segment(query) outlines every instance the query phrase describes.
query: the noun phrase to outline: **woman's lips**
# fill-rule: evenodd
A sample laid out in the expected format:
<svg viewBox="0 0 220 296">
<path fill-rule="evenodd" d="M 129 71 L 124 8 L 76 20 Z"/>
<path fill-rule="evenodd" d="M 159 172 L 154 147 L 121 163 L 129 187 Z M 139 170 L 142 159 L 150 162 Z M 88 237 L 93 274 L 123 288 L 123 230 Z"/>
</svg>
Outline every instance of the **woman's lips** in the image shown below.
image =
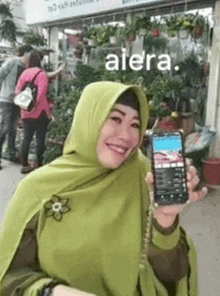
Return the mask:
<svg viewBox="0 0 220 296">
<path fill-rule="evenodd" d="M 127 151 L 129 149 L 128 147 L 124 147 L 120 145 L 108 144 L 106 144 L 110 150 L 111 150 L 120 154 L 120 155 L 124 155 Z"/>
</svg>

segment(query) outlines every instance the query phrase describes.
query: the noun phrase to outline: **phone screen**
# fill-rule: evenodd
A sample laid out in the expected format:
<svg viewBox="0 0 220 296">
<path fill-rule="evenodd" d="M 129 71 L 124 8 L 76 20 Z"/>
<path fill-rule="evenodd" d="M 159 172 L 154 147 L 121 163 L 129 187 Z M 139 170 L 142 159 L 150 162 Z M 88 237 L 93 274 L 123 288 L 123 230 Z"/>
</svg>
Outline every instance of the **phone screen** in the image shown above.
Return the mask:
<svg viewBox="0 0 220 296">
<path fill-rule="evenodd" d="M 152 156 L 154 179 L 154 184 L 155 202 L 160 205 L 181 204 L 187 202 L 188 196 L 186 181 L 186 169 L 183 151 L 183 137 L 181 132 L 175 132 L 171 133 L 154 133 L 152 136 Z"/>
</svg>

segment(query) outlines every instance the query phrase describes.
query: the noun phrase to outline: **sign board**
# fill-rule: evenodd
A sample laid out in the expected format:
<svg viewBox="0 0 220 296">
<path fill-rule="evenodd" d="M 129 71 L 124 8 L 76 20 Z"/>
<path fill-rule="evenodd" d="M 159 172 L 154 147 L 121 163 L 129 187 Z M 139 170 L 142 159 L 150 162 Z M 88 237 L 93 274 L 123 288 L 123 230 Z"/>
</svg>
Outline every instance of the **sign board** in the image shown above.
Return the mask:
<svg viewBox="0 0 220 296">
<path fill-rule="evenodd" d="M 162 0 L 36 0 L 27 0 L 26 5 L 26 21 L 28 25 L 34 24 L 45 23 L 57 21 L 61 20 L 68 18 L 87 15 L 91 14 L 95 14 L 117 9 L 121 9 L 139 5 L 140 4 L 148 4 L 158 2 Z"/>
</svg>

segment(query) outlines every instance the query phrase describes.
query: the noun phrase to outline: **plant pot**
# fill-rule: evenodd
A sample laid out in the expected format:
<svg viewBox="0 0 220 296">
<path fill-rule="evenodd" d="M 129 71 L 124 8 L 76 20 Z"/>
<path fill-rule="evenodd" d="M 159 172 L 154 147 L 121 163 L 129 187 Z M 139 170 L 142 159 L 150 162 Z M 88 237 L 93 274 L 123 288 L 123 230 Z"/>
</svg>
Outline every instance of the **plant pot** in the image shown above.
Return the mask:
<svg viewBox="0 0 220 296">
<path fill-rule="evenodd" d="M 189 36 L 189 32 L 186 30 L 181 30 L 180 29 L 179 34 L 180 39 L 188 39 Z"/>
<path fill-rule="evenodd" d="M 159 130 L 170 132 L 168 131 L 173 131 L 177 130 L 177 125 L 174 119 L 170 116 L 167 116 L 163 118 L 159 121 L 157 128 L 161 129 Z"/>
<path fill-rule="evenodd" d="M 196 26 L 195 26 L 192 32 L 192 35 L 196 38 L 200 38 L 203 34 L 204 29 L 203 26 L 198 25 Z"/>
<path fill-rule="evenodd" d="M 88 43 L 88 38 L 83 38 L 83 44 L 87 45 Z"/>
<path fill-rule="evenodd" d="M 144 29 L 140 29 L 139 32 L 139 36 L 145 36 L 146 34 L 146 30 Z"/>
<path fill-rule="evenodd" d="M 203 165 L 202 170 L 203 177 L 207 184 L 210 185 L 220 185 L 220 158 L 218 157 L 210 157 L 202 160 Z"/>
<path fill-rule="evenodd" d="M 110 44 L 117 44 L 118 40 L 118 38 L 114 36 L 112 36 L 109 38 Z"/>
<path fill-rule="evenodd" d="M 88 45 L 90 46 L 94 46 L 95 44 L 93 39 L 88 39 Z"/>
<path fill-rule="evenodd" d="M 174 30 L 169 30 L 167 34 L 169 38 L 173 38 L 177 37 L 177 32 Z"/>
<path fill-rule="evenodd" d="M 135 33 L 131 33 L 127 35 L 127 40 L 133 42 L 131 41 L 135 41 L 136 37 L 136 34 Z"/>
<path fill-rule="evenodd" d="M 151 36 L 154 37 L 159 37 L 161 32 L 160 32 L 159 28 L 154 28 L 156 29 L 151 29 Z"/>
<path fill-rule="evenodd" d="M 74 53 L 75 57 L 79 59 L 83 58 L 82 57 L 83 51 L 77 50 L 75 50 Z"/>
</svg>

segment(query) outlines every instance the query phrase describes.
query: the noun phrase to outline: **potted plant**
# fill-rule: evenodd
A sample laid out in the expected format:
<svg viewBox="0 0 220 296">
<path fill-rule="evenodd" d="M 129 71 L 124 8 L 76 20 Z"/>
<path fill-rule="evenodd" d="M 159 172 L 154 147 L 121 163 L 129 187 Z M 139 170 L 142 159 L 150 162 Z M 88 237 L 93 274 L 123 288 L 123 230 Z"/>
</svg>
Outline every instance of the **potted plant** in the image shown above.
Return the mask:
<svg viewBox="0 0 220 296">
<path fill-rule="evenodd" d="M 84 31 L 83 29 L 83 34 L 84 38 L 87 38 L 88 40 L 88 45 L 90 46 L 94 46 L 95 44 L 94 39 L 96 38 L 97 30 L 95 27 L 85 27 Z"/>
<path fill-rule="evenodd" d="M 204 159 L 202 159 L 202 165 L 203 163 L 202 170 L 202 176 L 204 180 L 209 185 L 220 185 L 220 173 L 219 175 L 220 169 L 220 158 L 218 157 L 208 157 Z"/>
<path fill-rule="evenodd" d="M 192 32 L 193 26 L 194 14 L 183 14 L 185 15 L 180 15 L 177 17 L 177 21 L 176 26 L 179 33 L 179 37 L 182 39 L 186 39 L 188 38 L 190 33 Z"/>
<path fill-rule="evenodd" d="M 133 20 L 131 23 L 127 23 L 123 29 L 121 29 L 120 33 L 120 37 L 121 35 L 122 39 L 123 39 L 127 38 L 126 39 L 131 42 L 135 41 L 136 37 L 137 27 L 136 28 L 136 24 Z"/>
<path fill-rule="evenodd" d="M 169 37 L 173 38 L 177 36 L 177 15 L 173 14 L 167 17 L 163 17 L 163 19 L 165 30 L 168 36 Z"/>
<path fill-rule="evenodd" d="M 141 17 L 137 17 L 134 22 L 135 22 L 135 26 L 140 36 L 142 36 L 146 35 L 148 31 L 149 31 L 151 27 L 151 23 L 150 18 L 149 16 L 145 16 Z"/>
<path fill-rule="evenodd" d="M 29 45 L 41 46 L 45 46 L 47 44 L 46 40 L 43 35 L 42 35 L 37 32 L 32 31 L 34 30 L 30 30 L 26 32 L 23 38 L 23 40 L 24 44 Z"/>
<path fill-rule="evenodd" d="M 150 33 L 152 37 L 159 37 L 161 33 L 161 26 L 160 21 L 155 18 L 154 19 L 151 23 L 151 28 Z"/>
<path fill-rule="evenodd" d="M 117 26 L 105 25 L 100 26 L 94 29 L 96 30 L 92 32 L 93 34 L 93 41 L 96 43 L 94 44 L 100 46 L 111 41 L 113 44 L 117 43 L 117 37 L 115 36 L 117 33 Z M 113 37 L 115 38 L 111 38 L 111 40 L 110 41 L 110 37 Z M 88 42 L 89 44 L 89 41 Z"/>
<path fill-rule="evenodd" d="M 117 44 L 118 40 L 118 27 L 117 25 L 115 26 L 110 26 L 108 27 L 109 39 L 110 44 Z"/>
<path fill-rule="evenodd" d="M 190 13 L 186 14 L 172 15 L 171 16 L 164 18 L 166 24 L 165 26 L 169 37 L 174 37 L 177 32 L 179 36 L 182 39 L 187 39 L 191 33 L 194 38 L 198 38 L 202 36 L 204 29 L 205 25 L 208 24 L 203 16 L 197 13 L 195 14 Z"/>
<path fill-rule="evenodd" d="M 100 46 L 105 43 L 109 42 L 109 30 L 108 26 L 105 26 L 103 25 L 97 28 L 97 32 L 95 37 L 95 41 L 96 45 Z"/>
<path fill-rule="evenodd" d="M 200 15 L 197 12 L 193 20 L 192 25 L 193 27 L 192 32 L 192 36 L 196 38 L 200 38 L 203 34 L 204 28 L 206 24 L 208 24 L 205 19 L 204 16 Z"/>
</svg>

